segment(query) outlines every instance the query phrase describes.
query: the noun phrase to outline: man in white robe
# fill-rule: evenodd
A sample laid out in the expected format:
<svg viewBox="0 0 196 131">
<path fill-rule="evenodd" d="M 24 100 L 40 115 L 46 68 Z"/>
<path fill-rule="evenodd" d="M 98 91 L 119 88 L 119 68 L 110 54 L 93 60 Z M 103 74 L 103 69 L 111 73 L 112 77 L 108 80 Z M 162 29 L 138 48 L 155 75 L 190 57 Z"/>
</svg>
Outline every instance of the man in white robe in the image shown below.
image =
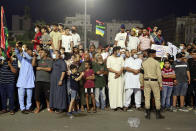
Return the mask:
<svg viewBox="0 0 196 131">
<path fill-rule="evenodd" d="M 137 50 L 135 49 L 134 48 L 131 52 L 131 57 L 127 58 L 125 61 L 124 70 L 126 71 L 125 76 L 125 94 L 124 107 L 124 111 L 126 111 L 130 105 L 131 101 L 131 97 L 134 92 L 135 100 L 135 104 L 137 109 L 140 109 L 141 107 L 141 93 L 139 77 L 140 70 L 142 62 L 142 60 L 137 57 Z"/>
</svg>

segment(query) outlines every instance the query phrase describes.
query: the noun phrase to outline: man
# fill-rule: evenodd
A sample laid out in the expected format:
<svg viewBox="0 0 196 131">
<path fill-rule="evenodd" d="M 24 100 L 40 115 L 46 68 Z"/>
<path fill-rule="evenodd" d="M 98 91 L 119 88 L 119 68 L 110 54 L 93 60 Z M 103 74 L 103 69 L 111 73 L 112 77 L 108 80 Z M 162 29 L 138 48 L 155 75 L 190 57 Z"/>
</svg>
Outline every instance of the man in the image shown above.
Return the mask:
<svg viewBox="0 0 196 131">
<path fill-rule="evenodd" d="M 81 43 L 80 44 L 81 41 L 80 36 L 77 32 L 77 30 L 76 26 L 72 26 L 71 32 L 73 41 L 73 46 L 76 47 L 77 46 L 78 47 Z"/>
<path fill-rule="evenodd" d="M 123 74 L 124 61 L 122 57 L 120 57 L 120 47 L 114 47 L 113 49 L 113 53 L 112 55 L 108 57 L 107 62 L 107 67 L 109 72 L 108 79 L 109 97 L 110 104 L 110 108 L 114 110 L 117 110 L 123 107 L 123 92 L 124 82 L 122 74 Z"/>
<path fill-rule="evenodd" d="M 35 79 L 34 74 L 32 63 L 32 54 L 33 54 L 31 49 L 29 48 L 28 48 L 21 53 L 23 54 L 20 54 L 18 48 L 17 43 L 16 46 L 15 52 L 17 57 L 21 64 L 19 75 L 17 83 L 18 91 L 18 95 L 19 99 L 20 109 L 23 114 L 29 114 L 27 113 L 31 111 L 30 110 L 32 103 L 31 101 L 32 97 L 32 89 L 35 87 L 34 82 Z M 26 106 L 24 105 L 25 91 L 27 95 L 26 103 Z"/>
<path fill-rule="evenodd" d="M 150 49 L 152 44 L 154 43 L 154 41 L 152 37 L 153 36 L 150 36 L 147 29 L 143 29 L 143 34 L 139 37 L 140 43 L 140 45 L 139 46 L 141 51 L 143 51 L 147 49 Z"/>
<path fill-rule="evenodd" d="M 131 35 L 128 36 L 128 44 L 127 48 L 129 51 L 134 50 L 132 49 L 138 50 L 138 47 L 140 43 L 140 41 L 138 37 L 136 37 L 136 33 L 135 30 L 132 29 L 131 31 Z"/>
<path fill-rule="evenodd" d="M 138 111 L 141 107 L 141 93 L 139 77 L 140 70 L 142 62 L 142 60 L 140 59 L 138 59 L 137 52 L 137 50 L 133 49 L 131 52 L 131 57 L 125 60 L 125 64 L 124 69 L 126 71 L 125 76 L 125 96 L 124 107 L 124 111 L 128 111 L 127 110 L 130 105 L 131 101 L 131 97 L 134 91 L 135 99 L 136 109 L 138 109 Z"/>
<path fill-rule="evenodd" d="M 11 58 L 7 58 L 6 60 L 0 60 L 0 93 L 1 99 L 2 109 L 1 113 L 6 113 L 7 111 L 7 98 L 9 98 L 9 110 L 11 115 L 14 115 L 14 93 L 16 80 L 17 70 L 17 63 L 16 59 L 14 55 L 12 55 Z M 0 49 L 0 57 L 2 53 L 2 52 Z"/>
<path fill-rule="evenodd" d="M 122 48 L 126 48 L 127 46 L 127 33 L 125 31 L 125 26 L 123 23 L 120 28 L 121 28 L 121 30 L 117 35 L 116 33 L 115 41 L 114 45 L 119 46 Z"/>
<path fill-rule="evenodd" d="M 156 56 L 156 51 L 151 49 L 149 49 L 148 54 L 149 54 L 149 58 L 142 63 L 142 66 L 143 70 L 141 74 L 140 73 L 140 78 L 141 88 L 144 89 L 145 103 L 146 114 L 145 118 L 148 119 L 150 119 L 150 102 L 151 92 L 152 90 L 155 99 L 156 111 L 156 119 L 164 119 L 164 115 L 163 117 L 160 113 L 160 91 L 162 88 L 162 79 L 161 70 L 159 62 L 154 59 Z"/>
<path fill-rule="evenodd" d="M 59 50 L 60 48 L 60 44 L 62 39 L 62 35 L 59 31 L 58 33 L 58 25 L 54 24 L 56 25 L 53 25 L 53 30 L 50 34 L 51 39 L 52 43 L 52 46 L 53 50 Z"/>
<path fill-rule="evenodd" d="M 36 25 L 35 28 L 35 36 L 33 41 L 32 39 L 32 43 L 34 43 L 34 49 L 36 49 L 36 46 L 40 44 L 40 40 L 42 35 L 41 31 L 41 27 L 38 25 Z"/>
<path fill-rule="evenodd" d="M 61 47 L 64 48 L 65 48 L 65 52 L 67 53 L 71 53 L 73 50 L 73 38 L 71 34 L 70 33 L 70 29 L 69 28 L 65 28 L 64 34 L 62 36 L 62 43 Z"/>
<path fill-rule="evenodd" d="M 176 75 L 176 81 L 177 85 L 175 87 L 174 85 L 173 100 L 173 104 L 172 111 L 175 112 L 177 111 L 176 106 L 177 101 L 177 97 L 180 96 L 180 109 L 178 110 L 186 112 L 188 111 L 184 106 L 184 102 L 188 87 L 188 83 L 189 85 L 191 80 L 190 76 L 189 67 L 182 59 L 182 54 L 180 53 L 176 55 L 177 60 L 175 61 L 173 65 Z"/>
<path fill-rule="evenodd" d="M 188 99 L 187 97 L 188 100 L 188 103 L 186 104 L 192 105 L 190 103 L 191 99 L 191 95 L 194 91 L 196 93 L 196 50 L 193 50 L 191 53 L 192 58 L 189 59 L 188 62 L 190 72 L 191 78 L 191 82 L 187 95 Z M 194 96 L 194 102 L 195 102 L 193 106 L 194 106 L 195 109 L 196 107 L 196 95 L 195 93 Z"/>
<path fill-rule="evenodd" d="M 51 44 L 51 38 L 47 31 L 48 31 L 47 27 L 45 26 L 41 28 L 42 36 L 40 42 L 41 45 L 42 43 L 42 47 L 47 50 L 49 50 L 49 48 Z"/>
<path fill-rule="evenodd" d="M 49 57 L 48 59 L 48 51 L 46 50 L 41 50 L 41 58 L 42 59 L 38 60 L 36 70 L 36 83 L 35 94 L 36 104 L 36 108 L 37 108 L 34 113 L 39 113 L 40 109 L 40 105 L 41 95 L 44 94 L 44 98 L 45 96 L 48 111 L 51 112 L 49 104 L 50 88 L 50 74 L 52 67 L 52 61 Z"/>
</svg>

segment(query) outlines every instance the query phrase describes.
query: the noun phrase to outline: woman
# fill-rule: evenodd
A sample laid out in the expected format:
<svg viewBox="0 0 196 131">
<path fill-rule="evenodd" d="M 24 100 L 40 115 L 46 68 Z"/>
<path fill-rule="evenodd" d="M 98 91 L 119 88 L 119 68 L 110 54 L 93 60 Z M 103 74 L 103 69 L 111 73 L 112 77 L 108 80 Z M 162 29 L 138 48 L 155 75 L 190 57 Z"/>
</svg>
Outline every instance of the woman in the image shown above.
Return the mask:
<svg viewBox="0 0 196 131">
<path fill-rule="evenodd" d="M 54 53 L 53 58 L 54 60 L 52 68 L 51 76 L 51 80 L 50 97 L 50 106 L 51 108 L 56 110 L 57 113 L 59 113 L 66 109 L 67 108 L 66 91 L 65 76 L 67 69 L 66 63 L 60 57 L 60 52 L 56 50 Z"/>
</svg>

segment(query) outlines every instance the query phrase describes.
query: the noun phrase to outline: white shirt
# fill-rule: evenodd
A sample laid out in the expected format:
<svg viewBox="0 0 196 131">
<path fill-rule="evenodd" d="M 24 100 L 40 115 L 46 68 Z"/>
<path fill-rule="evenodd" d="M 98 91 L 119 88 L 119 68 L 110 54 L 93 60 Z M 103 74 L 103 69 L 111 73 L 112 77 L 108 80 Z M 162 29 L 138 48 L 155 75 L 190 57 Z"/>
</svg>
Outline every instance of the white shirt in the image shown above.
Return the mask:
<svg viewBox="0 0 196 131">
<path fill-rule="evenodd" d="M 70 54 L 71 50 L 71 42 L 73 42 L 73 40 L 72 35 L 62 35 L 62 47 L 65 48 L 65 52 L 69 52 Z"/>
<path fill-rule="evenodd" d="M 127 35 L 127 33 L 126 32 L 122 33 L 120 32 L 116 34 L 115 41 L 117 41 L 117 46 L 120 46 L 122 48 L 126 48 L 125 43 Z"/>
<path fill-rule="evenodd" d="M 73 38 L 74 47 L 79 45 L 81 40 L 80 37 L 81 36 L 77 33 L 73 34 L 72 32 L 72 40 Z"/>
<path fill-rule="evenodd" d="M 140 74 L 135 75 L 134 73 L 130 72 L 126 72 L 125 75 L 125 89 L 136 88 L 140 88 L 140 83 L 139 78 Z M 139 70 L 141 68 L 142 60 L 140 59 L 135 59 L 132 57 L 129 58 L 125 60 L 125 64 L 124 66 L 125 68 L 128 67 L 132 69 Z"/>
<path fill-rule="evenodd" d="M 127 46 L 129 47 L 127 47 L 129 51 L 134 50 L 132 49 L 137 49 L 137 48 L 140 43 L 140 41 L 138 37 L 132 36 L 130 34 L 129 39 L 129 41 Z"/>
</svg>

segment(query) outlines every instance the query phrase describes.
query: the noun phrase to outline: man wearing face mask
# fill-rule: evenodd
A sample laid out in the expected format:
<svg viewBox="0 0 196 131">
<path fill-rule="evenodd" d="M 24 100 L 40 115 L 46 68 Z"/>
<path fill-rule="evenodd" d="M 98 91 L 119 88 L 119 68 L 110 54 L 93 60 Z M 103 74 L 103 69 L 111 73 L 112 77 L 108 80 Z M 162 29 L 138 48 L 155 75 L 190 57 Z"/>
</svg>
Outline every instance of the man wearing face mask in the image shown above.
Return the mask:
<svg viewBox="0 0 196 131">
<path fill-rule="evenodd" d="M 131 101 L 131 97 L 134 91 L 135 99 L 136 109 L 140 109 L 141 107 L 141 91 L 140 86 L 139 75 L 142 61 L 143 60 L 139 59 L 138 60 L 137 51 L 138 50 L 134 49 L 132 50 L 131 51 L 131 57 L 125 60 L 125 64 L 124 69 L 126 71 L 125 76 L 125 96 L 124 107 L 124 111 L 128 111 L 127 110 L 130 105 Z"/>
<path fill-rule="evenodd" d="M 35 88 L 34 81 L 35 80 L 34 73 L 32 63 L 32 59 L 33 53 L 31 49 L 29 48 L 28 48 L 21 53 L 23 54 L 20 54 L 18 48 L 18 44 L 16 44 L 16 47 L 15 52 L 17 57 L 21 64 L 20 70 L 19 72 L 19 76 L 17 81 L 18 93 L 20 108 L 20 109 L 23 114 L 27 114 L 32 110 L 30 110 L 32 103 L 31 101 L 32 97 L 32 93 L 34 86 Z M 27 94 L 26 103 L 26 107 L 24 103 L 25 96 L 25 92 Z"/>
<path fill-rule="evenodd" d="M 71 31 L 73 41 L 74 47 L 76 47 L 80 45 L 81 44 L 80 41 L 81 41 L 80 36 L 77 32 L 77 30 L 76 26 L 72 26 Z"/>
<path fill-rule="evenodd" d="M 34 49 L 36 49 L 36 46 L 40 44 L 40 40 L 42 35 L 41 31 L 41 27 L 38 25 L 36 25 L 35 28 L 35 36 L 33 41 L 32 39 L 32 43 L 34 43 Z"/>
<path fill-rule="evenodd" d="M 110 106 L 111 109 L 117 110 L 123 107 L 123 91 L 124 86 L 123 73 L 124 61 L 122 57 L 118 57 L 120 56 L 120 47 L 114 47 L 113 49 L 113 53 L 112 55 L 108 57 L 107 62 L 107 67 L 109 72 L 108 79 L 109 96 Z"/>
</svg>

